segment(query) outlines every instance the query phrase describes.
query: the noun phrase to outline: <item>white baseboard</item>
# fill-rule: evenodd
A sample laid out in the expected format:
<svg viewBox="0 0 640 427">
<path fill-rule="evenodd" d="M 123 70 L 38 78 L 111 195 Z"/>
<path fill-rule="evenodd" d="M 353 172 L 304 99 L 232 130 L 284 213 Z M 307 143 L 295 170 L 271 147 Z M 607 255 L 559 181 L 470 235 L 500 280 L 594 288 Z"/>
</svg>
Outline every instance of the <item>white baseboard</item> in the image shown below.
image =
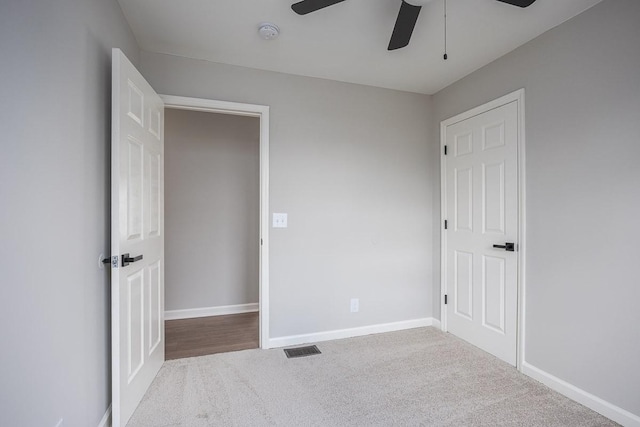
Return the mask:
<svg viewBox="0 0 640 427">
<path fill-rule="evenodd" d="M 422 318 L 412 320 L 352 328 L 314 333 L 273 338 L 269 339 L 269 348 L 276 348 L 301 344 L 348 338 L 373 334 L 411 329 L 421 327 L 432 326 L 434 318 Z"/>
<path fill-rule="evenodd" d="M 438 319 L 432 318 L 432 326 L 436 328 L 441 330 L 442 329 L 441 325 L 441 321 Z"/>
<path fill-rule="evenodd" d="M 636 415 L 579 388 L 544 371 L 524 361 L 522 365 L 522 372 L 542 383 L 554 390 L 585 406 L 624 426 L 631 427 L 640 427 L 640 416 Z"/>
<path fill-rule="evenodd" d="M 110 404 L 105 413 L 98 426 L 99 427 L 111 427 L 112 425 L 111 419 L 112 407 Z"/>
<path fill-rule="evenodd" d="M 165 320 L 172 320 L 205 317 L 244 313 L 259 311 L 259 303 L 248 303 L 250 304 L 245 304 L 222 306 L 197 308 L 193 309 L 173 310 L 165 311 Z"/>
</svg>

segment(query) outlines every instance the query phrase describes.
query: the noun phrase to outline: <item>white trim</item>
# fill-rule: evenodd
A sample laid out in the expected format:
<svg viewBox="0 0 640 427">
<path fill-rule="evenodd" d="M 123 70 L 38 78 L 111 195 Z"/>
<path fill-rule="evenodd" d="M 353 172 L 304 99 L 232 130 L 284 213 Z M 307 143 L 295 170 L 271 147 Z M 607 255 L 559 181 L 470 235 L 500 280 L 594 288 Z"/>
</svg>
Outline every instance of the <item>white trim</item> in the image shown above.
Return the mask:
<svg viewBox="0 0 640 427">
<path fill-rule="evenodd" d="M 431 323 L 430 327 L 431 326 L 438 329 L 442 329 L 441 321 L 439 319 L 433 318 L 431 320 L 432 325 Z"/>
<path fill-rule="evenodd" d="M 248 303 L 250 304 L 245 304 L 222 306 L 206 307 L 190 309 L 174 310 L 169 310 L 165 311 L 165 320 L 171 320 L 195 318 L 226 315 L 253 312 L 259 311 L 259 303 Z"/>
<path fill-rule="evenodd" d="M 260 248 L 259 267 L 260 271 L 259 280 L 259 314 L 260 347 L 265 349 L 269 347 L 269 223 L 269 110 L 268 106 L 195 98 L 166 95 L 159 95 L 167 108 L 181 109 L 256 117 L 260 118 L 260 233 L 262 244 Z"/>
<path fill-rule="evenodd" d="M 518 370 L 522 370 L 522 366 L 524 362 L 525 344 L 524 316 L 525 310 L 525 236 L 526 232 L 525 161 L 525 134 L 524 105 L 525 89 L 520 89 L 497 99 L 450 118 L 441 122 L 440 127 L 440 134 L 441 142 L 440 146 L 441 186 L 441 210 L 440 227 L 444 226 L 442 221 L 447 217 L 446 182 L 446 160 L 444 154 L 444 147 L 446 143 L 446 127 L 513 102 L 517 102 L 518 112 L 518 144 L 517 148 L 518 182 L 518 244 L 517 257 L 518 263 L 517 306 L 517 327 L 516 338 L 517 344 L 516 366 Z M 447 332 L 447 313 L 444 301 L 444 296 L 447 292 L 446 248 L 447 250 L 446 230 L 441 227 L 441 299 L 440 303 L 441 311 L 441 329 Z"/>
<path fill-rule="evenodd" d="M 110 404 L 105 413 L 100 421 L 98 425 L 98 427 L 111 427 L 112 425 L 111 419 L 112 411 L 112 407 Z"/>
<path fill-rule="evenodd" d="M 440 199 L 441 209 L 441 213 L 439 226 L 441 231 L 440 236 L 441 249 L 440 250 L 440 269 L 441 287 L 440 310 L 441 330 L 447 333 L 447 325 L 446 306 L 444 302 L 444 296 L 447 292 L 446 285 L 446 260 L 447 248 L 446 231 L 444 228 L 444 222 L 447 213 L 446 204 L 447 203 L 446 194 L 447 189 L 446 182 L 446 161 L 444 153 L 444 147 L 446 144 L 446 126 L 444 122 L 440 122 L 440 136 L 441 142 L 440 147 L 441 195 Z"/>
<path fill-rule="evenodd" d="M 422 318 L 411 320 L 403 321 L 367 326 L 314 333 L 274 338 L 270 340 L 270 348 L 282 347 L 308 343 L 355 337 L 373 334 L 398 331 L 403 330 L 429 326 L 433 326 L 434 318 Z"/>
<path fill-rule="evenodd" d="M 625 426 L 629 426 L 640 427 L 640 416 L 634 414 L 581 389 L 534 366 L 524 360 L 520 369 L 523 373 L 540 382 L 559 393 L 595 411 L 616 422 Z"/>
<path fill-rule="evenodd" d="M 525 156 L 526 152 L 525 147 L 526 136 L 525 127 L 525 96 L 524 89 L 520 89 L 517 93 L 518 105 L 518 130 L 519 134 L 518 145 L 518 210 L 519 214 L 517 260 L 518 262 L 518 298 L 517 335 L 516 339 L 517 343 L 517 349 L 516 368 L 521 371 L 525 360 L 525 322 L 526 306 L 525 302 L 526 280 L 525 270 L 526 264 L 526 187 Z"/>
<path fill-rule="evenodd" d="M 516 101 L 524 100 L 524 89 L 520 89 L 515 91 L 489 102 L 476 107 L 452 117 L 441 122 L 441 124 L 445 127 L 449 126 L 468 119 L 510 103 Z"/>
<path fill-rule="evenodd" d="M 249 104 L 215 100 L 177 96 L 160 94 L 160 96 L 165 103 L 165 107 L 188 110 L 208 112 L 255 117 L 260 117 L 261 113 L 268 112 L 269 107 L 261 105 Z"/>
</svg>

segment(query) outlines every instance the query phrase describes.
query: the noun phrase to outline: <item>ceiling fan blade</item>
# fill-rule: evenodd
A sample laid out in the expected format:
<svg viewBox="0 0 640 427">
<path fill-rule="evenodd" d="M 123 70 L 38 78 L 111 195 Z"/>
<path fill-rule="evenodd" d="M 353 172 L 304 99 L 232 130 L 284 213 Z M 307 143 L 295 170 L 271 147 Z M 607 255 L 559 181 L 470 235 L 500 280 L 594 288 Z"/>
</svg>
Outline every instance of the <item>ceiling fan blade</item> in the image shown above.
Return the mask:
<svg viewBox="0 0 640 427">
<path fill-rule="evenodd" d="M 341 2 L 345 0 L 303 0 L 292 5 L 291 7 L 293 11 L 300 15 L 304 15 Z"/>
<path fill-rule="evenodd" d="M 418 18 L 420 11 L 422 7 L 412 5 L 403 0 L 390 41 L 388 48 L 388 50 L 394 50 L 408 46 L 414 28 Z"/>
<path fill-rule="evenodd" d="M 535 2 L 537 0 L 498 0 L 498 1 L 523 8 L 525 8 L 529 6 Z"/>
</svg>

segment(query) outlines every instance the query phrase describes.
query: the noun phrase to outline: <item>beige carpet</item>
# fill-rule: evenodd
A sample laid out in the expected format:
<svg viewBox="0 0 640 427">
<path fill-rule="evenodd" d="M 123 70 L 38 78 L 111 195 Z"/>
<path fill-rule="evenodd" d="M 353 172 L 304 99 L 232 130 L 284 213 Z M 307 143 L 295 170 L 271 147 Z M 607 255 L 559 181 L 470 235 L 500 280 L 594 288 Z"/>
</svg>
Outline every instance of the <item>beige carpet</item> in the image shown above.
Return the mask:
<svg viewBox="0 0 640 427">
<path fill-rule="evenodd" d="M 326 342 L 317 344 L 323 354 L 296 359 L 287 359 L 282 349 L 264 350 L 250 350 L 166 362 L 129 423 L 129 427 L 152 426 L 417 426 L 609 426 L 617 424 L 545 387 L 492 356 L 452 336 L 433 328 L 421 328 L 411 330 Z"/>
</svg>

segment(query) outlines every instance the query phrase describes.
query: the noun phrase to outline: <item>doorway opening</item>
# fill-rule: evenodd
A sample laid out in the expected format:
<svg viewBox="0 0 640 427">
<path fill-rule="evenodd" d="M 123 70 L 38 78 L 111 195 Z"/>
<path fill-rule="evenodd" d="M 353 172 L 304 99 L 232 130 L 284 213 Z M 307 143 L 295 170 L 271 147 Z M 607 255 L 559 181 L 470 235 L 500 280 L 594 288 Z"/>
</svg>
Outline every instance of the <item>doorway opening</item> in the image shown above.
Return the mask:
<svg viewBox="0 0 640 427">
<path fill-rule="evenodd" d="M 165 344 L 166 360 L 254 348 L 267 348 L 268 338 L 268 141 L 268 107 L 191 98 L 160 95 L 165 104 L 165 215 L 166 254 L 165 271 Z"/>
</svg>

